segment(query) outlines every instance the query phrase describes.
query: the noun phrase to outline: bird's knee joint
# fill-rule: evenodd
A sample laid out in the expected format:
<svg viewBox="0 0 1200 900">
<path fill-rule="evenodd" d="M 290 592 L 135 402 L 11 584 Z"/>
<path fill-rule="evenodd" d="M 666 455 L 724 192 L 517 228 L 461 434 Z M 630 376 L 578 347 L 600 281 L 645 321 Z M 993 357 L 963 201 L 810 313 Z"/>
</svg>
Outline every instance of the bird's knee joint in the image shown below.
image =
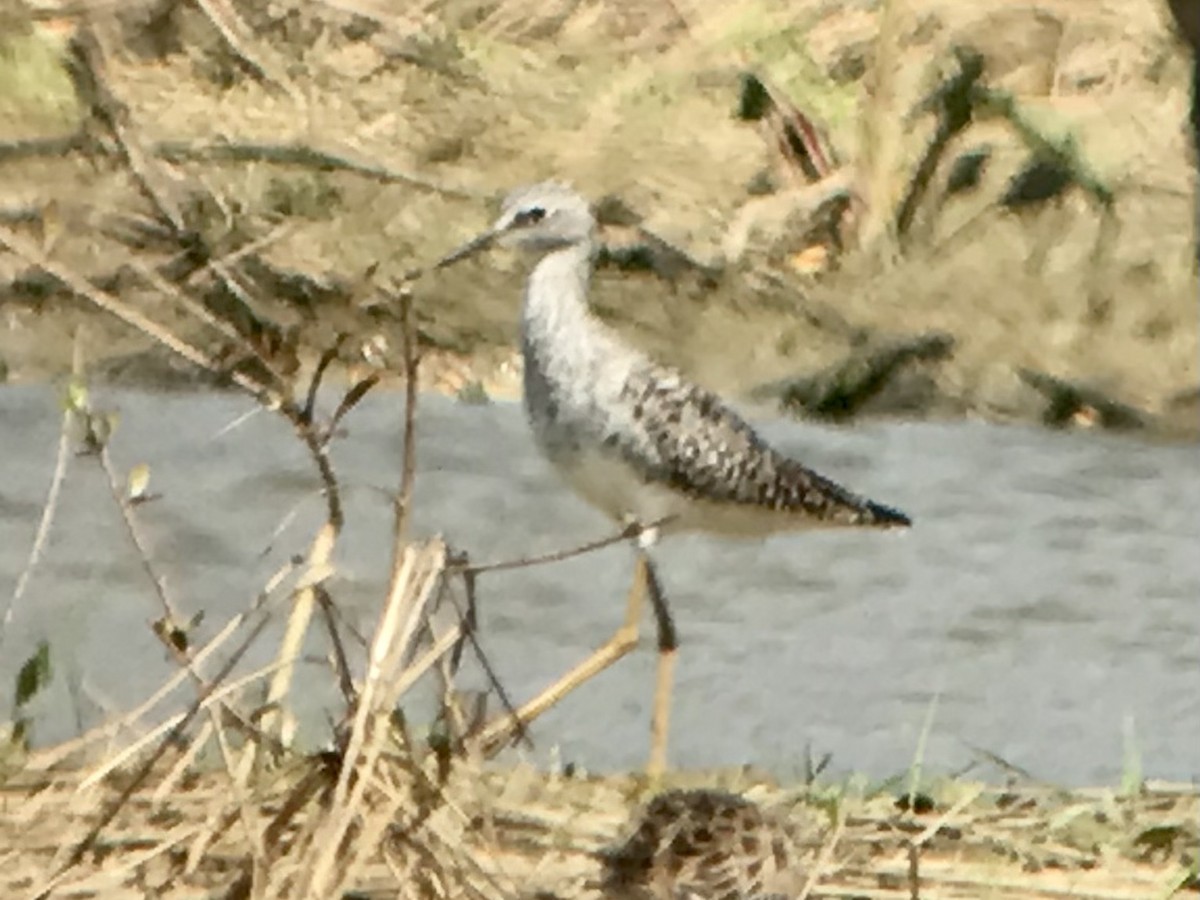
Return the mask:
<svg viewBox="0 0 1200 900">
<path fill-rule="evenodd" d="M 639 629 L 635 625 L 626 624 L 619 628 L 614 638 L 614 642 L 621 648 L 625 650 L 630 650 L 636 647 L 640 641 Z"/>
</svg>

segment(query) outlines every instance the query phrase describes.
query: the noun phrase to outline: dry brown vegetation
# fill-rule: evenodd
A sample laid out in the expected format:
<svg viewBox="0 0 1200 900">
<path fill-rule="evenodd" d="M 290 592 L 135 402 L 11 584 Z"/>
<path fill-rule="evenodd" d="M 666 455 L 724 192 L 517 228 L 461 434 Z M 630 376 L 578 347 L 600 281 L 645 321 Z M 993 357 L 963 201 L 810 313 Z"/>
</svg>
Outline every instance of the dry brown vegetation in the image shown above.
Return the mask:
<svg viewBox="0 0 1200 900">
<path fill-rule="evenodd" d="M 300 760 L 239 786 L 228 773 L 181 774 L 166 763 L 120 811 L 78 865 L 55 880 L 54 897 L 145 897 L 598 897 L 599 852 L 627 835 L 642 789 L 633 779 L 554 776 L 522 768 L 487 773 L 460 762 L 442 779 L 432 759 L 424 767 L 391 749 L 379 761 L 341 849 L 324 843 L 334 813 L 329 806 L 336 774 L 316 760 Z M 1031 900 L 1070 897 L 1104 900 L 1190 896 L 1195 889 L 1196 822 L 1200 807 L 1195 793 L 1151 786 L 1137 796 L 1035 789 L 994 790 L 963 781 L 937 790 L 938 808 L 922 815 L 901 811 L 888 793 L 868 797 L 842 788 L 788 789 L 748 774 L 674 776 L 675 783 L 721 784 L 800 824 L 809 844 L 803 876 L 811 898 L 1027 898 Z M 89 773 L 58 773 L 33 766 L 3 790 L 9 811 L 0 821 L 5 896 L 33 896 L 122 788 L 121 777 L 84 780 Z M 325 891 L 309 890 L 305 881 L 324 865 L 336 873 Z"/>
<path fill-rule="evenodd" d="M 840 361 L 850 349 L 937 331 L 953 336 L 954 355 L 910 374 L 897 390 L 927 409 L 1034 415 L 1022 367 L 1097 383 L 1147 412 L 1163 413 L 1196 376 L 1196 327 L 1184 121 L 1186 63 L 1155 8 L 1135 1 L 985 10 L 943 2 L 866 4 L 678 3 L 432 2 L 398 16 L 368 3 L 150 3 L 96 16 L 65 45 L 22 3 L 0 4 L 0 299 L 6 314 L 0 352 L 15 378 L 42 377 L 89 359 L 92 371 L 157 379 L 182 364 L 250 393 L 292 425 L 323 485 L 327 518 L 308 546 L 205 646 L 197 646 L 162 584 L 155 632 L 180 666 L 171 684 L 146 687 L 147 704 L 64 746 L 30 750 L 23 692 L 36 691 L 45 660 L 33 653 L 0 757 L 0 893 L 16 897 L 481 897 L 594 895 L 600 849 L 618 839 L 651 786 L 634 777 L 598 778 L 491 764 L 487 724 L 454 689 L 459 661 L 472 647 L 476 568 L 442 541 L 410 542 L 405 528 L 412 491 L 412 416 L 398 473 L 392 578 L 374 632 L 348 652 L 328 584 L 343 523 L 338 478 L 327 451 L 338 422 L 383 376 L 359 371 L 366 350 L 407 375 L 406 409 L 416 404 L 416 360 L 461 355 L 479 370 L 508 354 L 517 274 L 478 268 L 412 287 L 406 274 L 475 229 L 497 188 L 554 173 L 609 201 L 608 266 L 596 284 L 599 310 L 675 362 L 734 388 Z M 1003 790 L 956 779 L 919 785 L 923 794 L 853 781 L 789 786 L 743 772 L 669 775 L 668 784 L 720 784 L 800 822 L 810 848 L 804 897 L 1159 897 L 1196 889 L 1200 802 L 1194 786 L 1157 785 L 1134 777 L 1120 790 L 1058 791 L 1013 775 Z M 910 111 L 956 71 L 951 47 L 968 43 L 986 55 L 989 86 L 1019 100 L 1017 117 L 992 116 L 947 140 L 947 166 L 986 139 L 994 145 L 981 187 L 947 194 L 941 167 L 903 235 L 895 223 L 937 120 Z M 814 257 L 807 213 L 814 191 L 756 126 L 732 117 L 745 70 L 754 69 L 828 132 L 841 160 L 817 187 L 852 191 L 854 202 Z M 291 748 L 291 673 L 304 633 L 322 628 L 345 707 L 323 754 Z M 74 437 L 100 458 L 150 579 L 156 567 L 138 539 L 137 491 L 125 490 L 105 450 L 108 424 L 77 379 L 68 390 L 59 470 Z M 1024 209 L 998 201 L 1041 140 L 1112 197 L 1100 204 L 1079 184 L 1057 201 Z M 234 665 L 273 616 L 288 623 L 274 664 L 234 678 Z M 408 690 L 425 678 L 440 685 L 442 713 L 427 735 L 402 715 Z M 316 400 L 322 377 L 339 363 L 352 383 L 328 417 Z M 152 729 L 146 715 L 173 690 L 191 688 L 189 705 Z M 628 244 L 652 249 L 650 268 L 630 273 L 617 263 Z"/>
<path fill-rule="evenodd" d="M 630 272 L 615 252 L 596 280 L 596 307 L 641 343 L 716 387 L 737 390 L 834 365 L 856 350 L 936 332 L 954 340 L 949 358 L 907 370 L 874 408 L 921 414 L 974 413 L 998 419 L 1041 416 L 1046 400 L 1019 372 L 1027 369 L 1077 382 L 1187 428 L 1198 373 L 1187 108 L 1188 60 L 1164 7 L 1132 0 L 1080 5 L 1059 0 L 1017 8 L 923 0 L 829 5 L 745 0 L 730 4 L 433 2 L 400 13 L 370 1 L 242 3 L 231 22 L 227 5 L 159 2 L 125 6 L 101 45 L 104 85 L 123 113 L 116 138 L 91 116 L 106 105 L 74 90 L 52 37 L 10 37 L 0 74 L 0 228 L 35 242 L 51 260 L 185 328 L 152 276 L 160 276 L 261 337 L 273 352 L 315 360 L 336 331 L 349 335 L 341 360 L 396 362 L 396 328 L 361 308 L 365 274 L 391 278 L 440 254 L 485 221 L 487 200 L 515 183 L 552 176 L 570 179 L 617 214 L 606 236 L 619 247 L 654 238 L 681 252 L 670 265 Z M 0 255 L 6 321 L 0 351 L 13 377 L 33 378 L 64 369 L 76 323 L 91 317 L 93 351 L 108 374 L 165 378 L 140 336 L 94 317 L 21 254 Z M 423 291 L 417 310 L 422 345 L 466 362 L 468 380 L 510 360 L 520 271 L 502 261 L 448 273 Z M 1009 96 L 1029 131 L 1023 136 L 992 109 L 952 136 L 899 244 L 895 218 L 938 125 L 920 102 L 952 73 L 959 45 L 984 54 L 986 85 Z M 735 117 L 744 72 L 759 72 L 824 129 L 840 163 L 816 186 L 796 178 L 758 126 Z M 1112 197 L 1110 217 L 1078 186 L 1045 203 L 1001 203 L 1016 176 L 1047 151 L 1075 159 Z M 810 215 L 815 198 L 846 189 L 855 197 L 845 251 L 811 257 Z M 989 153 L 976 189 L 946 192 L 954 173 L 984 149 Z M 63 139 L 86 126 L 72 153 L 48 138 Z"/>
</svg>

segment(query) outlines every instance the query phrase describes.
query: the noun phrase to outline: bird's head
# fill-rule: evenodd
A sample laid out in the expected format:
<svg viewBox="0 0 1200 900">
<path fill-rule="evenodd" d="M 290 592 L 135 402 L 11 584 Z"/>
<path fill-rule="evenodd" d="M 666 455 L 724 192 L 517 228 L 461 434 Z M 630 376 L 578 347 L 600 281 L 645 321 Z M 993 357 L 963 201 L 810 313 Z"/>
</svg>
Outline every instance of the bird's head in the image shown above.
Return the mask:
<svg viewBox="0 0 1200 900">
<path fill-rule="evenodd" d="M 491 247 L 512 247 L 540 254 L 559 248 L 590 241 L 595 227 L 595 221 L 587 201 L 569 186 L 560 182 L 548 181 L 518 188 L 510 192 L 503 201 L 499 217 L 489 229 L 444 257 L 434 267 L 443 268 Z"/>
</svg>

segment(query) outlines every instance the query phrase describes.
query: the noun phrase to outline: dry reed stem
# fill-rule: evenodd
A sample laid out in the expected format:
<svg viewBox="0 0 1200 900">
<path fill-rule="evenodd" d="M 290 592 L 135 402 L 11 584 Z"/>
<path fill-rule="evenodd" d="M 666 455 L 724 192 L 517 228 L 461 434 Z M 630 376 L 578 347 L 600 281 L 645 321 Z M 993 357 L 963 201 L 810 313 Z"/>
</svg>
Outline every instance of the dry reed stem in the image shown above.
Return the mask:
<svg viewBox="0 0 1200 900">
<path fill-rule="evenodd" d="M 98 726 L 80 737 L 32 754 L 25 761 L 24 768 L 28 771 L 49 770 L 63 763 L 66 759 L 83 751 L 100 740 L 109 739 L 123 729 L 130 728 L 173 691 L 187 678 L 188 673 L 181 669 L 173 674 L 136 708 L 117 719 Z M 252 610 L 232 617 L 215 636 L 194 655 L 193 662 L 198 668 L 235 633 Z M 295 567 L 289 562 L 280 568 L 268 582 L 256 600 L 254 608 L 262 606 Z"/>
<path fill-rule="evenodd" d="M 120 511 L 127 530 L 148 577 L 151 581 L 163 607 L 168 622 L 180 622 L 176 607 L 168 595 L 164 579 L 157 571 L 150 557 L 148 545 L 142 534 L 131 504 L 126 500 L 106 445 L 102 446 L 98 455 L 100 463 L 107 477 L 112 496 Z M 211 705 L 205 703 L 205 711 L 209 719 L 208 725 L 215 734 L 223 759 L 232 772 L 232 757 L 223 723 L 224 717 L 228 716 L 244 735 L 253 738 L 259 733 L 240 711 L 230 704 L 214 699 Z M 168 634 L 158 634 L 164 645 L 184 670 L 192 676 L 198 694 L 202 697 L 210 687 L 195 667 L 188 648 L 178 646 Z M 196 755 L 207 740 L 207 727 L 192 745 L 192 751 L 184 755 L 184 759 Z M 240 784 L 234 779 L 234 790 L 241 800 Z M 250 816 L 243 801 L 240 805 L 244 818 Z M 247 832 L 252 841 L 256 832 L 247 825 Z"/>
<path fill-rule="evenodd" d="M 185 225 L 178 205 L 164 187 L 161 168 L 152 162 L 134 128 L 129 107 L 114 92 L 106 75 L 106 51 L 102 36 L 86 18 L 79 26 L 69 43 L 70 69 L 78 100 L 90 119 L 103 125 L 115 141 L 133 179 L 161 216 L 178 233 L 183 233 Z"/>
<path fill-rule="evenodd" d="M 294 403 L 286 398 L 275 388 L 267 386 L 237 370 L 229 371 L 208 354 L 172 333 L 113 295 L 93 287 L 86 279 L 49 259 L 41 249 L 8 228 L 0 226 L 0 242 L 30 264 L 55 278 L 74 294 L 113 315 L 191 363 L 215 375 L 227 377 L 236 385 L 249 393 L 264 408 L 277 410 L 292 424 L 293 428 L 306 447 L 320 477 L 328 510 L 327 521 L 336 533 L 341 528 L 343 515 L 338 484 L 322 437 Z"/>
<path fill-rule="evenodd" d="M 455 624 L 436 640 L 424 652 L 405 667 L 395 682 L 394 688 L 398 696 L 403 695 L 425 674 L 444 657 L 448 656 L 464 635 L 462 625 Z"/>
<path fill-rule="evenodd" d="M 293 605 L 277 657 L 279 668 L 269 687 L 267 698 L 267 705 L 280 707 L 289 691 L 294 675 L 295 660 L 299 657 L 316 601 L 316 586 L 333 572 L 331 559 L 339 528 L 331 521 L 327 521 L 318 531 L 310 547 L 305 563 L 305 571 L 293 595 Z M 267 734 L 279 728 L 279 736 L 285 746 L 290 743 L 290 726 L 287 720 L 289 714 L 278 708 L 269 712 L 263 717 L 262 728 Z"/>
<path fill-rule="evenodd" d="M 837 810 L 837 818 L 833 829 L 823 843 L 804 885 L 796 900 L 806 900 L 820 882 L 839 842 L 845 832 L 847 817 L 845 805 L 839 804 Z"/>
<path fill-rule="evenodd" d="M 259 812 L 258 808 L 250 803 L 247 790 L 248 770 L 241 768 L 233 750 L 229 745 L 226 733 L 220 726 L 218 717 L 213 715 L 212 722 L 222 763 L 229 778 L 230 789 L 236 805 L 236 812 L 249 845 L 252 858 L 258 861 L 264 857 L 265 852 L 257 822 Z M 191 746 L 199 750 L 205 744 L 207 737 L 203 732 L 197 735 Z"/>
<path fill-rule="evenodd" d="M 370 718 L 384 702 L 378 699 L 381 694 L 386 698 L 395 692 L 399 667 L 423 618 L 435 585 L 444 570 L 446 548 L 442 542 L 436 541 L 424 546 L 410 545 L 404 548 L 392 579 L 369 652 L 366 672 L 345 752 L 345 759 L 334 793 L 333 805 L 346 806 L 353 761 L 360 757 Z"/>
<path fill-rule="evenodd" d="M 145 262 L 134 257 L 129 260 L 131 267 L 149 283 L 153 288 L 174 301 L 186 312 L 215 330 L 245 353 L 255 359 L 273 379 L 272 389 L 281 395 L 286 381 L 278 372 L 267 355 L 226 320 L 213 314 L 202 304 L 161 275 Z"/>
<path fill-rule="evenodd" d="M 119 319 L 172 351 L 185 360 L 212 374 L 226 376 L 269 408 L 278 408 L 283 400 L 251 377 L 237 371 L 227 372 L 216 360 L 193 345 L 183 340 L 113 295 L 92 286 L 86 279 L 52 260 L 34 243 L 22 237 L 9 228 L 0 225 L 0 242 L 26 262 L 56 279 L 74 294 Z"/>
<path fill-rule="evenodd" d="M 297 103 L 303 101 L 303 95 L 280 66 L 266 60 L 261 50 L 253 50 L 250 45 L 255 34 L 242 20 L 229 0 L 196 0 L 196 4 L 235 54 L 259 76 L 281 88 Z"/>
<path fill-rule="evenodd" d="M 932 822 L 917 836 L 909 842 L 914 846 L 919 847 L 923 845 L 951 820 L 978 799 L 984 789 L 982 785 L 976 785 L 969 790 L 944 813 Z"/>
<path fill-rule="evenodd" d="M 437 795 L 438 808 L 417 830 L 411 826 L 421 772 L 389 750 L 376 769 L 345 859 L 359 868 L 346 870 L 345 890 L 368 896 L 505 897 L 551 893 L 566 900 L 596 900 L 583 886 L 596 873 L 596 852 L 620 839 L 639 796 L 628 777 L 568 779 L 521 769 L 502 772 L 464 771 Z M 1138 835 L 1145 831 L 1180 830 L 1175 849 L 1186 851 L 1200 807 L 1194 787 L 1181 786 L 1170 792 L 1155 786 L 1144 796 L 1106 799 L 1097 791 L 1020 793 L 998 808 L 1001 792 L 989 791 L 946 819 L 921 849 L 920 895 L 928 900 L 980 899 L 1045 900 L 1067 896 L 1096 900 L 1164 898 L 1191 876 L 1176 859 L 1139 859 Z M 137 865 L 167 867 L 159 879 L 163 896 L 224 896 L 250 863 L 247 842 L 235 823 L 226 771 L 203 773 L 159 804 L 135 803 L 110 832 L 105 849 L 62 885 L 86 883 L 108 896 L 123 896 L 136 885 L 151 891 Z M 757 802 L 786 807 L 808 836 L 823 839 L 810 872 L 820 873 L 809 896 L 910 900 L 909 863 L 902 852 L 927 826 L 926 817 L 897 812 L 890 797 L 840 797 L 838 822 L 825 825 L 826 802 L 771 785 L 757 785 L 751 790 Z M 317 842 L 327 806 L 316 798 L 329 773 L 308 762 L 255 783 L 252 800 L 267 825 L 261 836 L 271 856 L 242 896 L 296 898 L 305 895 L 305 861 L 325 849 Z M 78 792 L 76 772 L 60 770 L 27 785 L 41 801 L 36 811 L 9 785 L 5 795 L 9 816 L 0 819 L 0 894 L 22 896 L 28 888 L 12 890 L 37 859 L 51 853 L 79 814 L 70 804 Z M 1063 819 L 1078 807 L 1085 820 L 1103 812 L 1113 833 L 1097 846 L 1060 846 L 1073 833 Z M 678 786 L 712 785 L 747 790 L 743 776 L 694 774 Z M 121 785 L 115 781 L 97 785 L 92 797 L 98 806 Z M 170 844 L 189 857 L 172 862 L 153 848 Z M 389 810 L 399 813 L 388 837 Z"/>
<path fill-rule="evenodd" d="M 178 789 L 180 784 L 188 773 L 193 771 L 200 754 L 215 731 L 214 724 L 210 721 L 204 723 L 196 736 L 151 794 L 150 798 L 153 803 L 161 803 Z"/>
<path fill-rule="evenodd" d="M 369 654 L 366 673 L 339 774 L 326 815 L 314 838 L 321 850 L 306 868 L 305 883 L 311 897 L 328 897 L 361 863 L 364 853 L 373 853 L 382 829 L 379 816 L 371 817 L 364 805 L 367 789 L 375 787 L 376 767 L 391 732 L 389 721 L 400 695 L 397 687 L 404 661 L 425 617 L 431 596 L 445 572 L 446 545 L 436 539 L 425 544 L 406 546 L 398 572 L 382 611 Z M 356 822 L 362 830 L 348 860 L 341 858 Z"/>
<path fill-rule="evenodd" d="M 188 719 L 189 710 L 170 716 L 138 739 L 103 760 L 80 783 L 81 790 L 96 786 L 110 775 L 118 771 L 126 764 L 137 758 L 144 750 L 177 728 Z M 197 711 L 206 711 L 226 697 L 236 695 L 252 684 L 262 680 L 276 672 L 281 663 L 273 662 L 227 684 L 210 683 L 210 693 L 200 699 L 196 705 Z"/>
<path fill-rule="evenodd" d="M 126 804 L 142 786 L 169 747 L 173 746 L 249 648 L 269 621 L 269 616 L 263 612 L 240 645 L 234 651 L 210 684 L 208 692 L 197 699 L 163 738 L 133 775 L 118 795 L 109 802 L 82 840 L 74 844 L 64 843 L 52 866 L 56 873 L 39 887 L 34 896 L 40 898 L 46 895 L 65 878 L 69 871 L 78 865 L 93 847 L 104 829 L 110 825 Z"/>
<path fill-rule="evenodd" d="M 119 888 L 124 876 L 137 870 L 151 861 L 172 849 L 197 833 L 201 827 L 193 823 L 185 823 L 172 828 L 160 837 L 151 847 L 124 857 L 94 873 L 85 875 L 74 881 L 65 880 L 57 886 L 57 891 L 65 895 L 76 894 L 86 895 L 95 892 L 107 897 L 114 888 Z"/>
<path fill-rule="evenodd" d="M 2 648 L 8 628 L 11 624 L 15 609 L 22 599 L 47 543 L 70 458 L 70 436 L 74 411 L 68 407 L 63 410 L 54 467 L 32 546 L 29 554 L 0 620 L 0 648 Z M 74 341 L 74 353 L 78 359 L 80 343 L 77 331 Z"/>
</svg>

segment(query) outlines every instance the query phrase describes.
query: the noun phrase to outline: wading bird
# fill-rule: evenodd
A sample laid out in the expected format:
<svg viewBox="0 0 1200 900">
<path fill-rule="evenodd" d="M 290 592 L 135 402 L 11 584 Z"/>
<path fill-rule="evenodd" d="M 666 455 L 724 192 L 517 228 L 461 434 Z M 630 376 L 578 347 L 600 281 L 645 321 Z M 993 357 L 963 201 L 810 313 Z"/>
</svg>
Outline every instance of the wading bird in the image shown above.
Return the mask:
<svg viewBox="0 0 1200 900">
<path fill-rule="evenodd" d="M 542 182 L 510 192 L 494 225 L 435 264 L 441 269 L 495 246 L 520 248 L 538 258 L 525 288 L 521 319 L 525 409 L 538 446 L 573 489 L 624 527 L 637 546 L 637 562 L 624 622 L 608 642 L 523 707 L 484 730 L 485 745 L 530 722 L 579 685 L 627 654 L 637 643 L 643 597 L 649 597 L 657 622 L 659 659 L 652 717 L 649 775 L 658 775 L 665 766 L 673 666 L 678 642 L 673 620 L 649 553 L 660 534 L 690 529 L 746 537 L 822 527 L 898 528 L 911 524 L 905 513 L 858 496 L 772 448 L 717 396 L 631 347 L 592 313 L 586 300 L 595 246 L 596 223 L 587 202 L 571 188 L 558 182 Z"/>
</svg>

